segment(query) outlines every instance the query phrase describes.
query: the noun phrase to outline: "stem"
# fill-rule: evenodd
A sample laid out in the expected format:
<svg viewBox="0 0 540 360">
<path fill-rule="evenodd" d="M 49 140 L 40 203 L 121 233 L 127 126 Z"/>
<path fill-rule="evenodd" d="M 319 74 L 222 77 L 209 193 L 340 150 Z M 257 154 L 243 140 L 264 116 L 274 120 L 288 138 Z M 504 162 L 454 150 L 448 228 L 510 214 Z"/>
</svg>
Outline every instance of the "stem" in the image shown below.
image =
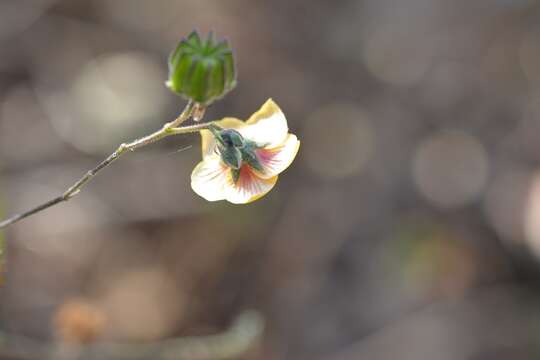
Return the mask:
<svg viewBox="0 0 540 360">
<path fill-rule="evenodd" d="M 128 151 L 133 151 L 144 146 L 154 143 L 168 136 L 196 132 L 208 128 L 211 123 L 198 124 L 190 126 L 178 127 L 191 117 L 194 108 L 194 104 L 191 100 L 186 106 L 182 113 L 174 120 L 166 124 L 159 130 L 151 134 L 131 142 L 122 144 L 109 156 L 94 168 L 90 170 L 61 195 L 29 210 L 11 217 L 5 220 L 0 222 L 0 229 L 4 228 L 25 218 L 33 215 L 62 202 L 67 201 L 79 193 L 86 183 L 87 183 L 101 171 L 119 158 Z"/>
</svg>

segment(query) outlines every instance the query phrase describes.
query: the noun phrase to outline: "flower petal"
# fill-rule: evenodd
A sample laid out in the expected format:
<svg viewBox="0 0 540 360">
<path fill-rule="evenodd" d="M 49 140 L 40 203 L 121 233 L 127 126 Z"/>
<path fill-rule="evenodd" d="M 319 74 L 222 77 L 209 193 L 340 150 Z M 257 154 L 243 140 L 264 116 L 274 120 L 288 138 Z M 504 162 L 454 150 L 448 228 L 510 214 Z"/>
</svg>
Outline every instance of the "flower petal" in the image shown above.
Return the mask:
<svg viewBox="0 0 540 360">
<path fill-rule="evenodd" d="M 300 146 L 300 142 L 294 134 L 289 134 L 284 143 L 279 146 L 272 148 L 265 148 L 257 150 L 256 153 L 261 164 L 264 170 L 263 173 L 257 172 L 257 175 L 266 179 L 277 175 L 287 169 L 297 155 Z"/>
<path fill-rule="evenodd" d="M 232 186 L 232 179 L 230 169 L 222 163 L 220 157 L 217 155 L 207 157 L 195 167 L 191 175 L 191 185 L 193 190 L 200 196 L 209 201 L 213 201 L 224 200 L 226 197 L 226 188 Z"/>
<path fill-rule="evenodd" d="M 279 176 L 275 176 L 267 179 L 263 179 L 257 176 L 249 166 L 245 165 L 240 170 L 240 175 L 235 185 L 231 181 L 231 186 L 226 187 L 226 200 L 232 203 L 241 204 L 252 202 L 260 198 L 269 192 L 274 186 Z"/>
<path fill-rule="evenodd" d="M 216 148 L 216 142 L 214 137 L 209 130 L 201 130 L 200 132 L 202 139 L 202 154 L 203 158 L 214 154 L 215 146 Z M 246 126 L 246 123 L 238 119 L 230 117 L 228 117 L 221 120 L 214 122 L 217 125 L 223 128 L 227 128 L 238 129 Z"/>
<path fill-rule="evenodd" d="M 249 120 L 245 124 L 248 126 L 242 127 L 239 131 L 244 137 L 265 146 L 277 146 L 284 142 L 288 132 L 288 128 L 287 121 L 283 113 L 277 104 L 272 99 L 268 99 L 258 111 L 251 116 Z"/>
</svg>

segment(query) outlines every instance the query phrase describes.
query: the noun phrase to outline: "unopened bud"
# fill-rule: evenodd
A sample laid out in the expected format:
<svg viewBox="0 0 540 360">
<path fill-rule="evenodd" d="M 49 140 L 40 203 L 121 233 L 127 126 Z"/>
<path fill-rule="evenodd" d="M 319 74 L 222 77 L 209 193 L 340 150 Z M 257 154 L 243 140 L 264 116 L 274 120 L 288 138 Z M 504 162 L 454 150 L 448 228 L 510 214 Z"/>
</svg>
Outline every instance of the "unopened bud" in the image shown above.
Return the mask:
<svg viewBox="0 0 540 360">
<path fill-rule="evenodd" d="M 227 41 L 215 42 L 211 33 L 206 40 L 202 40 L 195 30 L 186 38 L 181 41 L 169 57 L 169 78 L 166 84 L 173 92 L 197 103 L 203 107 L 222 97 L 236 86 L 236 73 L 233 54 Z"/>
</svg>

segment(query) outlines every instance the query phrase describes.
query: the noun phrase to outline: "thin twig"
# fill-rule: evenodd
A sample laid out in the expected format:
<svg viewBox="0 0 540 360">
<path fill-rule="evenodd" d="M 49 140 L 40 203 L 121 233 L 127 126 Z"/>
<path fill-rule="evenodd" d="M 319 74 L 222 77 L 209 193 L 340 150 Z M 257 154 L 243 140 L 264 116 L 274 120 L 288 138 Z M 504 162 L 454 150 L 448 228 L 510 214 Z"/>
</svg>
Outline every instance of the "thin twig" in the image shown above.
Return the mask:
<svg viewBox="0 0 540 360">
<path fill-rule="evenodd" d="M 149 135 L 128 143 L 123 143 L 113 153 L 91 170 L 90 170 L 66 191 L 61 195 L 29 210 L 13 216 L 5 220 L 0 222 L 0 229 L 4 228 L 25 218 L 40 212 L 59 203 L 69 200 L 80 192 L 83 187 L 102 170 L 111 164 L 128 151 L 133 151 L 144 146 L 154 143 L 168 136 L 188 133 L 197 132 L 208 127 L 210 123 L 199 124 L 188 126 L 178 127 L 191 117 L 194 107 L 194 103 L 190 101 L 186 106 L 182 113 L 173 121 L 164 125 L 161 129 Z"/>
</svg>

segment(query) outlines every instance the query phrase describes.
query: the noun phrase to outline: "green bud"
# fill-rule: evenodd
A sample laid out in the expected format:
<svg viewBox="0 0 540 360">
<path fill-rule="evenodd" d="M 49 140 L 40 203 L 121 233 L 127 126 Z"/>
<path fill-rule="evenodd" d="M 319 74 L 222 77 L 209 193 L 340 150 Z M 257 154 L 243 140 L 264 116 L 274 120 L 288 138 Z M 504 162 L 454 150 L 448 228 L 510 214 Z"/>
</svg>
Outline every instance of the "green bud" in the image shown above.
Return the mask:
<svg viewBox="0 0 540 360">
<path fill-rule="evenodd" d="M 177 94 L 205 106 L 222 97 L 236 86 L 236 73 L 233 54 L 231 49 L 226 41 L 215 42 L 211 33 L 206 40 L 202 40 L 195 30 L 186 38 L 181 41 L 169 57 L 169 78 L 166 83 L 167 87 Z"/>
</svg>

